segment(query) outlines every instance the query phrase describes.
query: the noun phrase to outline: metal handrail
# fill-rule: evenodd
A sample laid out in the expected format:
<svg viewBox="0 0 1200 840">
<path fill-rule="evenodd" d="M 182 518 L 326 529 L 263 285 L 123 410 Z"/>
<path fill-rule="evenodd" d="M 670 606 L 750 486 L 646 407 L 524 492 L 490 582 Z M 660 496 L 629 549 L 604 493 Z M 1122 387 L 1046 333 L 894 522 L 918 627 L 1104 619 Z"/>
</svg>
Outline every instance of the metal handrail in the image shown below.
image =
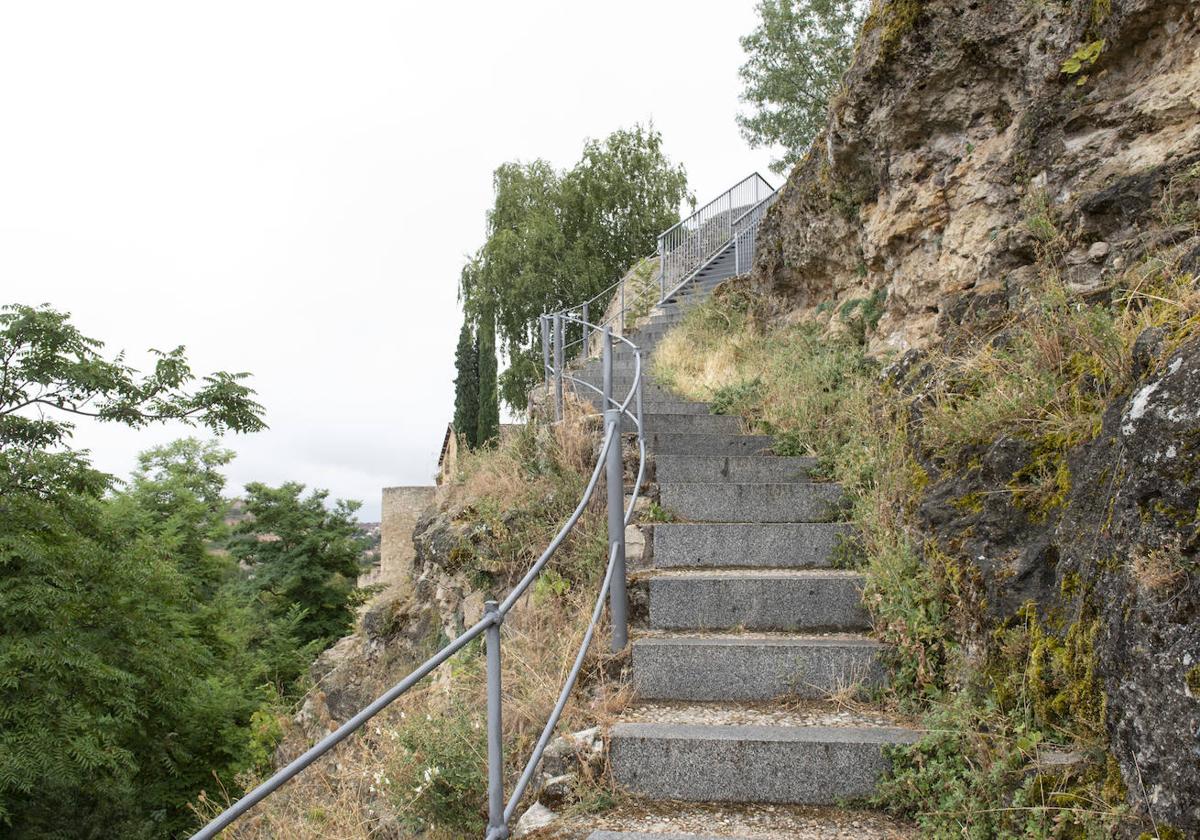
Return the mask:
<svg viewBox="0 0 1200 840">
<path fill-rule="evenodd" d="M 609 325 L 599 326 L 559 311 L 554 315 L 553 353 L 547 315 L 540 318 L 547 383 L 552 376 L 556 383 L 556 418 L 561 421 L 564 368 L 563 324 L 566 320 L 602 334 L 603 386 L 601 390 L 605 430 L 595 465 L 577 506 L 544 550 L 502 602 L 486 601 L 484 617 L 441 649 L 385 693 L 217 816 L 193 835 L 191 840 L 210 840 L 337 745 L 472 641 L 484 635 L 487 673 L 488 829 L 484 840 L 504 840 L 509 837 L 509 824 L 532 778 L 575 685 L 607 599 L 609 606 L 613 652 L 622 651 L 628 644 L 628 606 L 625 563 L 625 527 L 631 522 L 645 472 L 646 450 L 642 419 L 642 361 L 640 348 L 623 336 L 614 336 Z M 608 561 L 595 606 L 572 667 L 538 741 L 506 803 L 503 793 L 503 763 L 500 629 L 507 614 L 530 587 L 578 521 L 595 492 L 603 469 L 607 483 Z M 636 427 L 639 463 L 636 483 L 627 507 L 624 503 L 624 467 L 622 458 L 621 417 L 629 417 Z M 619 402 L 612 395 L 613 341 L 621 341 L 634 351 L 635 362 L 633 382 L 623 401 Z"/>
<path fill-rule="evenodd" d="M 735 273 L 740 274 L 749 269 L 753 262 L 756 250 L 757 235 L 760 223 L 770 206 L 774 204 L 779 195 L 779 190 L 773 190 L 768 196 L 734 220 L 732 236 L 735 244 Z"/>
<path fill-rule="evenodd" d="M 659 290 L 661 302 L 665 300 L 726 248 L 734 238 L 734 224 L 776 191 L 759 173 L 755 172 L 672 227 L 659 235 L 657 252 L 660 262 Z"/>
</svg>

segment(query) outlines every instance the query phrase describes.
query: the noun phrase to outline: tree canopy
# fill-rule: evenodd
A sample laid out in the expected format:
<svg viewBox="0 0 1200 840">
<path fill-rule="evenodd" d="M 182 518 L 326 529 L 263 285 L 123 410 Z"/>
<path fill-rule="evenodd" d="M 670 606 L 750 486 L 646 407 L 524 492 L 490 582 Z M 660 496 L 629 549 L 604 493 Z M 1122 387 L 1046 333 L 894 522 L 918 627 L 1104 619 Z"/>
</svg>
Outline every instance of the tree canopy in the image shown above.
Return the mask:
<svg viewBox="0 0 1200 840">
<path fill-rule="evenodd" d="M 215 443 L 187 439 L 144 452 L 127 483 L 92 468 L 87 453 L 69 448 L 73 423 L 83 418 L 134 426 L 175 419 L 216 431 L 252 431 L 266 427 L 245 374 L 221 372 L 195 377 L 181 348 L 159 354 L 153 371 L 143 375 L 75 328 L 67 314 L 45 307 L 10 306 L 0 310 L 0 716 L 0 835 L 27 838 L 156 838 L 185 835 L 196 827 L 188 805 L 206 785 L 236 793 L 238 775 L 269 761 L 276 713 L 318 650 L 349 625 L 357 560 L 345 502 L 326 512 L 320 492 L 301 500 L 297 489 L 255 490 L 253 503 L 262 518 L 239 527 L 239 533 L 282 557 L 277 565 L 258 555 L 253 579 L 224 548 L 228 538 L 224 469 L 233 454 Z"/>
<path fill-rule="evenodd" d="M 744 87 L 742 100 L 751 106 L 751 112 L 736 117 L 744 136 L 752 147 L 782 146 L 784 154 L 772 163 L 772 169 L 782 174 L 803 156 L 813 139 L 824 126 L 829 102 L 851 60 L 866 5 L 864 0 L 761 0 L 757 8 L 760 20 L 755 30 L 740 40 L 748 59 L 739 70 Z"/>
<path fill-rule="evenodd" d="M 638 125 L 614 132 L 604 139 L 586 141 L 580 160 L 568 171 L 559 171 L 544 160 L 504 163 L 493 173 L 494 203 L 488 214 L 488 238 L 463 271 L 459 287 L 465 310 L 476 326 L 490 320 L 509 366 L 499 380 L 499 396 L 515 409 L 524 409 L 528 390 L 540 375 L 538 317 L 544 313 L 580 303 L 613 284 L 635 260 L 655 251 L 657 235 L 678 221 L 680 205 L 689 198 L 685 170 L 665 157 L 659 131 Z"/>
</svg>

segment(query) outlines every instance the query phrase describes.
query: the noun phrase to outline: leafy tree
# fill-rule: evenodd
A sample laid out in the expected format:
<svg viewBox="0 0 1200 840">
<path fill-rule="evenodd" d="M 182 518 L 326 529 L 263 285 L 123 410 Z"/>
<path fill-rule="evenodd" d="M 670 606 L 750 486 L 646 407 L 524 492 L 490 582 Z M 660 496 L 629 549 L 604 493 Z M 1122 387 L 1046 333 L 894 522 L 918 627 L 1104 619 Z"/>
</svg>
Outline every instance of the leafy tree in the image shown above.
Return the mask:
<svg viewBox="0 0 1200 840">
<path fill-rule="evenodd" d="M 480 321 L 477 350 L 479 373 L 479 401 L 478 420 L 476 437 L 479 445 L 491 442 L 499 435 L 499 402 L 497 386 L 497 363 L 494 328 L 490 311 L 486 311 Z"/>
<path fill-rule="evenodd" d="M 683 168 L 672 165 L 663 152 L 661 133 L 636 125 L 633 129 L 615 131 L 603 141 L 588 139 L 580 160 L 562 179 L 562 210 L 565 235 L 572 245 L 570 259 L 577 270 L 594 271 L 602 288 L 613 283 L 639 259 L 655 251 L 658 235 L 679 221 L 679 207 L 688 196 L 686 174 Z"/>
<path fill-rule="evenodd" d="M 752 147 L 783 146 L 783 155 L 772 163 L 772 170 L 782 173 L 800 160 L 825 122 L 828 104 L 852 58 L 866 3 L 861 0 L 761 0 L 758 6 L 760 21 L 756 30 L 739 40 L 748 58 L 739 70 L 744 86 L 742 100 L 752 106 L 753 112 L 736 118 L 744 136 Z"/>
<path fill-rule="evenodd" d="M 299 646 L 315 643 L 322 647 L 340 638 L 351 629 L 358 599 L 356 585 L 365 542 L 352 516 L 361 504 L 339 499 L 331 509 L 326 506 L 328 491 L 315 490 L 305 497 L 303 484 L 288 482 L 275 489 L 259 482 L 247 485 L 246 509 L 251 517 L 236 526 L 229 550 L 249 571 L 249 584 L 272 619 L 285 621 L 301 612 L 296 631 Z"/>
<path fill-rule="evenodd" d="M 602 141 L 588 140 L 579 163 L 566 172 L 558 172 L 546 161 L 504 163 L 494 173 L 495 202 L 488 214 L 488 238 L 463 271 L 460 288 L 466 311 L 478 327 L 487 310 L 509 367 L 500 378 L 499 393 L 506 403 L 519 410 L 525 408 L 527 391 L 541 375 L 538 318 L 543 313 L 574 305 L 612 285 L 636 259 L 654 251 L 658 234 L 678 221 L 679 206 L 688 197 L 685 171 L 664 156 L 661 134 L 652 127 L 615 131 Z M 594 306 L 602 310 L 608 300 L 599 300 Z"/>
<path fill-rule="evenodd" d="M 105 498 L 114 482 L 68 446 L 75 416 L 139 427 L 170 418 L 216 430 L 253 431 L 265 427 L 244 375 L 218 372 L 196 380 L 180 348 L 158 355 L 154 370 L 144 376 L 125 364 L 120 354 L 110 360 L 100 355 L 101 342 L 83 335 L 64 314 L 47 307 L 8 306 L 0 310 L 0 628 L 0 824 L 19 837 L 157 837 L 173 834 L 192 821 L 182 808 L 204 774 L 235 757 L 228 688 L 206 678 L 214 672 L 214 654 L 197 635 L 194 598 L 206 573 L 175 561 L 174 551 L 196 544 L 194 530 L 207 528 L 203 517 L 162 505 L 156 527 L 130 527 L 128 504 Z"/>
<path fill-rule="evenodd" d="M 234 458 L 234 453 L 212 441 L 203 443 L 193 437 L 141 452 L 138 457 L 138 467 L 127 487 L 114 501 L 120 507 L 118 514 L 136 532 L 156 531 L 161 550 L 175 560 L 193 588 L 193 595 L 198 602 L 210 600 L 231 575 L 231 563 L 227 558 L 210 550 L 210 546 L 228 536 L 224 516 L 229 506 L 223 495 L 226 481 L 222 469 Z"/>
<path fill-rule="evenodd" d="M 455 404 L 453 425 L 456 433 L 471 447 L 475 447 L 478 441 L 477 434 L 479 411 L 479 360 L 475 333 L 468 317 L 464 315 L 455 358 L 456 377 L 455 382 Z"/>
</svg>

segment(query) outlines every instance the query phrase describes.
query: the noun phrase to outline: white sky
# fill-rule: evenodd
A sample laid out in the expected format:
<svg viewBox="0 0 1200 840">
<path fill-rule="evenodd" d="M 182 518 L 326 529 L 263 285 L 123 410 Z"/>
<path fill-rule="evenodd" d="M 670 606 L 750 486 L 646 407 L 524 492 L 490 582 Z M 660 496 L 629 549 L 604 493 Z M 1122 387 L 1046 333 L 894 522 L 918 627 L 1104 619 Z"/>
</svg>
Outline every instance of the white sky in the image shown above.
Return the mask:
<svg viewBox="0 0 1200 840">
<path fill-rule="evenodd" d="M 360 517 L 377 520 L 382 486 L 432 483 L 438 448 L 452 409 L 453 355 L 459 323 L 455 286 L 464 257 L 482 242 L 493 168 L 506 160 L 544 157 L 560 168 L 576 162 L 585 138 L 653 119 L 701 203 L 756 169 L 767 175 L 768 150 L 749 151 L 737 131 L 739 38 L 755 26 L 753 2 L 462 3 L 350 2 L 38 2 L 0 4 L 0 302 L 47 303 L 71 312 L 78 327 L 144 367 L 146 348 L 186 345 L 195 370 L 250 370 L 271 429 L 223 441 L 239 454 L 229 469 L 231 493 L 248 481 L 298 481 L 365 502 Z M 139 450 L 187 433 L 177 427 L 137 431 L 83 422 L 75 436 L 101 469 L 126 476 Z"/>
</svg>

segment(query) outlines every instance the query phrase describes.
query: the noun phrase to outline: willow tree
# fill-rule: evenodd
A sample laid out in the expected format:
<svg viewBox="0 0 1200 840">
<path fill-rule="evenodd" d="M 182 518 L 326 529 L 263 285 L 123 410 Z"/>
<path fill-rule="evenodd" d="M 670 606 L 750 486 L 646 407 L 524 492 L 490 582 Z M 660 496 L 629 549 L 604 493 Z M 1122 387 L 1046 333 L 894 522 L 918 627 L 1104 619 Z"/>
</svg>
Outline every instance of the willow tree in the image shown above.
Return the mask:
<svg viewBox="0 0 1200 840">
<path fill-rule="evenodd" d="M 615 131 L 603 140 L 587 140 L 579 162 L 562 173 L 543 160 L 504 163 L 494 171 L 494 203 L 487 216 L 487 239 L 463 272 L 460 290 L 466 309 L 478 327 L 489 310 L 499 348 L 509 364 L 499 382 L 499 396 L 517 411 L 525 407 L 527 391 L 541 375 L 538 323 L 539 315 L 579 303 L 613 284 L 632 263 L 655 250 L 657 234 L 678 222 L 680 205 L 688 198 L 685 170 L 665 157 L 661 134 L 651 126 Z"/>
</svg>

